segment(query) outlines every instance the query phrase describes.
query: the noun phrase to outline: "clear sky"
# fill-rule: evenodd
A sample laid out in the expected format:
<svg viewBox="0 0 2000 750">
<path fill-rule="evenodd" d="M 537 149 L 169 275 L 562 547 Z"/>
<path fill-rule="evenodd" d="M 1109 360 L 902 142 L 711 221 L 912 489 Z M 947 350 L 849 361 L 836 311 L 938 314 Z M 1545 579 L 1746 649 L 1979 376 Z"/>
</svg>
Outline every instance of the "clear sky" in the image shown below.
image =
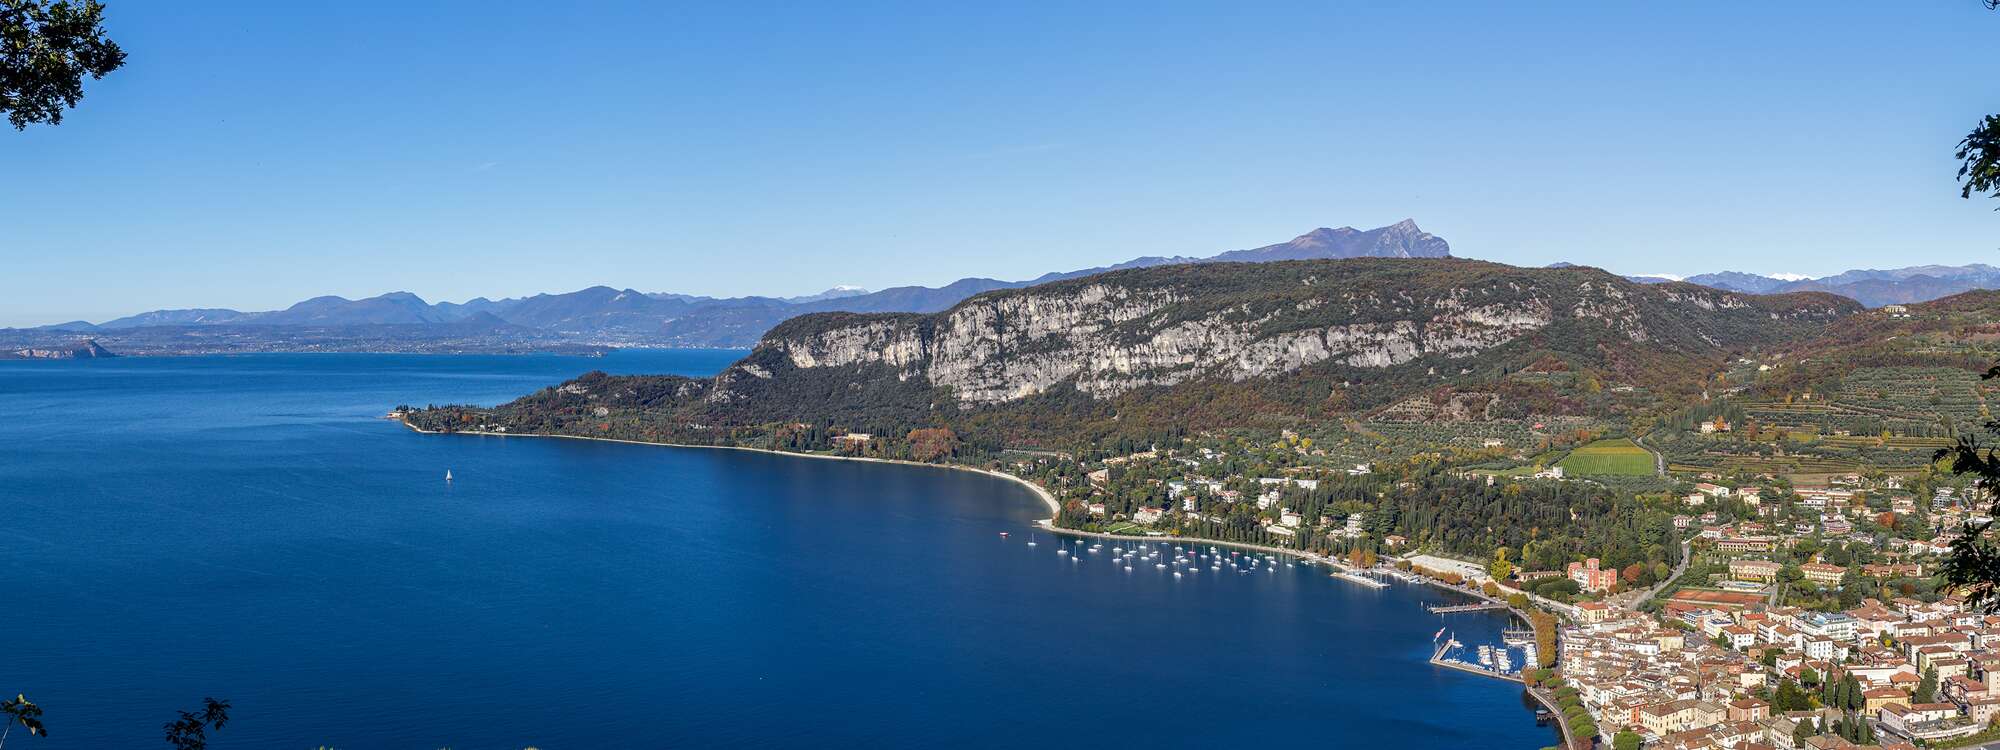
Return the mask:
<svg viewBox="0 0 2000 750">
<path fill-rule="evenodd" d="M 1951 147 L 2000 101 L 1994 81 L 2000 17 L 1973 0 L 1452 3 L 745 3 L 429 1 L 339 2 L 109 0 L 108 30 L 130 52 L 127 67 L 96 83 L 62 126 L 0 132 L 0 325 L 31 325 L 173 307 L 279 308 L 309 296 L 410 290 L 434 301 L 566 291 L 594 284 L 709 295 L 806 294 L 834 285 L 938 284 L 969 275 L 1014 279 L 1151 255 L 1203 255 L 1286 240 L 1316 226 L 1380 226 L 1408 217 L 1452 242 L 1455 254 L 1530 266 L 1570 260 L 1628 273 L 1822 273 L 1923 263 L 2000 262 L 2000 201 L 1958 199 Z"/>
</svg>

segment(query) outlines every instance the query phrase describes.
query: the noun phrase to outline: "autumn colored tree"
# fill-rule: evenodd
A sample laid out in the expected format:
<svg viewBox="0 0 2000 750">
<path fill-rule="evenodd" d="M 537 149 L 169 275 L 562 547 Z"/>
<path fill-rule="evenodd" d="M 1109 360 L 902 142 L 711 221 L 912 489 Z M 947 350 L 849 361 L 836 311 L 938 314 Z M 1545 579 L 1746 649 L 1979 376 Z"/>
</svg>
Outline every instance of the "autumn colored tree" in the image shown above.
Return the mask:
<svg viewBox="0 0 2000 750">
<path fill-rule="evenodd" d="M 1546 669 L 1554 666 L 1558 650 L 1556 617 L 1546 612 L 1537 610 L 1529 614 L 1536 644 L 1537 666 Z"/>
<path fill-rule="evenodd" d="M 955 454 L 958 446 L 958 437 L 948 428 L 927 428 L 912 430 L 907 437 L 912 459 L 921 462 L 931 462 L 941 460 Z"/>
<path fill-rule="evenodd" d="M 1498 580 L 1503 580 L 1513 573 L 1514 567 L 1509 560 L 1509 549 L 1503 546 L 1496 550 L 1493 561 L 1488 565 L 1488 572 L 1491 577 Z"/>
<path fill-rule="evenodd" d="M 1636 584 L 1643 578 L 1647 571 L 1646 566 L 1640 563 L 1633 563 L 1622 569 L 1620 575 L 1625 582 L 1632 584 Z"/>
</svg>

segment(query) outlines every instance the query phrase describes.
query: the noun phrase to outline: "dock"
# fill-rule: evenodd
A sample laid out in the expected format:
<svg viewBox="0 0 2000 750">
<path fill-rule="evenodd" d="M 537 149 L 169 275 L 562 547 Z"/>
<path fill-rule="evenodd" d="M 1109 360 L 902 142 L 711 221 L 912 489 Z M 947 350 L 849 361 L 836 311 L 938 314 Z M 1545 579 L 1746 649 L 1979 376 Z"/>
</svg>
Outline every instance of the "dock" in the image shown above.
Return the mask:
<svg viewBox="0 0 2000 750">
<path fill-rule="evenodd" d="M 1332 574 L 1332 577 L 1338 578 L 1356 583 L 1376 589 L 1381 589 L 1388 588 L 1389 584 L 1377 579 L 1364 575 L 1342 571 Z"/>
<path fill-rule="evenodd" d="M 1509 609 L 1507 604 L 1499 602 L 1484 601 L 1464 604 L 1447 606 L 1433 605 L 1426 605 L 1427 610 L 1435 614 L 1443 614 L 1480 611 Z"/>
<path fill-rule="evenodd" d="M 1429 661 L 1433 665 L 1462 671 L 1512 682 L 1522 682 L 1521 677 L 1517 674 L 1501 672 L 1497 670 L 1461 660 L 1448 658 L 1444 655 L 1458 643 L 1449 640 L 1444 643 L 1440 644 Z"/>
</svg>

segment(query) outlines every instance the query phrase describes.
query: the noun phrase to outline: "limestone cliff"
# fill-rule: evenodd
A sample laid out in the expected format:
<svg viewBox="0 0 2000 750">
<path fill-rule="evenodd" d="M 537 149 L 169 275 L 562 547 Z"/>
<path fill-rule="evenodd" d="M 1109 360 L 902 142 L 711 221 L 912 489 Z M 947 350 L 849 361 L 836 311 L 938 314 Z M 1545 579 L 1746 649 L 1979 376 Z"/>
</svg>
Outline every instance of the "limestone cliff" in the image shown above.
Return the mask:
<svg viewBox="0 0 2000 750">
<path fill-rule="evenodd" d="M 1008 403 L 1070 385 L 1093 398 L 1113 397 L 1147 386 L 1171 386 L 1198 380 L 1243 381 L 1281 376 L 1310 368 L 1363 372 L 1419 367 L 1429 372 L 1469 369 L 1469 363 L 1497 350 L 1559 352 L 1616 374 L 1661 361 L 1699 361 L 1795 335 L 1857 310 L 1853 302 L 1828 295 L 1755 296 L 1683 284 L 1640 285 L 1591 268 L 1527 269 L 1467 260 L 1363 260 L 1177 266 L 1121 271 L 1030 288 L 982 294 L 938 314 L 815 315 L 792 319 L 769 332 L 750 357 L 721 374 L 707 399 L 715 403 L 751 401 L 792 379 L 891 377 L 902 383 L 941 389 L 962 407 Z"/>
</svg>

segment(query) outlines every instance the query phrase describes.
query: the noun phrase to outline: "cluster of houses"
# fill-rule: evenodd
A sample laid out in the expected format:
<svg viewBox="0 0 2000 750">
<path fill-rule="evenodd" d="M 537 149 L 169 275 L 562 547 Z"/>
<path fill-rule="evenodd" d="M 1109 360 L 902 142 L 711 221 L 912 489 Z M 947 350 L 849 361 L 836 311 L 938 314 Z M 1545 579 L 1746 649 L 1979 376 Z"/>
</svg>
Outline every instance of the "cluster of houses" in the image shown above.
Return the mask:
<svg viewBox="0 0 2000 750">
<path fill-rule="evenodd" d="M 1168 498 L 1167 506 L 1141 506 L 1132 512 L 1129 520 L 1142 525 L 1157 525 L 1176 512 L 1195 518 L 1220 523 L 1221 517 L 1202 513 L 1203 497 L 1226 503 L 1236 503 L 1250 500 L 1259 511 L 1274 511 L 1264 523 L 1264 531 L 1278 537 L 1291 537 L 1309 528 L 1319 528 L 1332 535 L 1356 538 L 1364 534 L 1365 514 L 1347 515 L 1343 520 L 1322 516 L 1310 524 L 1303 514 L 1282 505 L 1286 489 L 1317 490 L 1321 480 L 1290 477 L 1264 477 L 1255 479 L 1255 491 L 1248 499 L 1245 492 L 1229 488 L 1224 480 L 1189 476 L 1164 483 Z M 1102 467 L 1086 474 L 1086 478 L 1093 487 L 1102 487 L 1110 482 L 1111 467 L 1142 459 L 1168 458 L 1192 468 L 1199 467 L 1202 461 L 1221 458 L 1220 452 L 1204 448 L 1190 456 L 1178 457 L 1156 450 L 1105 459 Z M 1086 504 L 1087 511 L 1095 516 L 1108 517 L 1109 509 L 1104 502 Z M 1373 471 L 1368 464 L 1358 464 L 1345 472 L 1350 475 L 1364 475 Z M 1393 546 L 1396 540 L 1386 540 Z"/>
<path fill-rule="evenodd" d="M 1683 588 L 1664 600 L 1658 615 L 1643 614 L 1612 602 L 1583 602 L 1568 611 L 1573 620 L 1562 632 L 1561 674 L 1575 688 L 1607 738 L 1623 730 L 1639 733 L 1649 748 L 1758 750 L 1796 747 L 1796 738 L 1817 731 L 1806 748 L 1850 748 L 1856 745 L 1824 730 L 1845 718 L 1863 720 L 1880 747 L 1917 747 L 1986 732 L 2000 717 L 2000 617 L 1968 611 L 1958 599 L 1870 598 L 1845 611 L 1816 611 L 1777 605 L 1771 585 L 1786 574 L 1782 556 L 1802 536 L 1813 534 L 1826 541 L 1876 542 L 1878 537 L 1853 533 L 1860 514 L 1880 514 L 1884 495 L 1898 515 L 1916 512 L 1916 501 L 1892 479 L 1863 490 L 1854 476 L 1824 486 L 1796 488 L 1791 518 L 1778 518 L 1768 493 L 1701 482 L 1683 500 L 1695 508 L 1732 496 L 1759 510 L 1758 520 L 1718 524 L 1715 512 L 1675 519 L 1705 549 L 1730 557 L 1727 580 L 1707 589 Z M 1927 562 L 1949 551 L 1956 527 L 1985 518 L 1943 488 L 1930 503 L 1931 529 L 1942 530 L 1930 539 L 1891 538 L 1879 548 L 1881 562 L 1843 566 L 1815 560 L 1796 565 L 1797 578 L 1833 590 L 1857 579 L 1914 579 L 1935 571 Z M 1865 704 L 1850 714 L 1834 708 L 1776 711 L 1769 701 L 1784 682 L 1812 695 L 1852 677 Z M 1569 564 L 1566 574 L 1586 591 L 1602 590 L 1612 581 L 1589 560 Z M 1882 492 L 1872 509 L 1862 502 L 1868 492 Z"/>
<path fill-rule="evenodd" d="M 1608 735 L 1624 729 L 1640 733 L 1652 747 L 1673 749 L 1791 747 L 1799 722 L 1829 726 L 1843 715 L 1832 709 L 1775 712 L 1764 696 L 1785 680 L 1813 693 L 1818 685 L 1852 676 L 1863 691 L 1865 706 L 1858 712 L 1889 745 L 1898 740 L 1936 742 L 1975 734 L 1989 727 L 2000 712 L 2000 617 L 1969 613 L 1953 598 L 1929 603 L 1901 597 L 1887 603 L 1872 599 L 1846 612 L 1818 612 L 1787 608 L 1670 601 L 1662 620 L 1597 602 L 1580 609 L 1577 623 L 1564 629 L 1562 671 Z M 1820 747 L 1852 747 L 1835 737 L 1818 737 Z"/>
<path fill-rule="evenodd" d="M 1873 545 L 1877 542 L 1875 535 L 1857 532 L 1856 522 L 1866 516 L 1880 516 L 1882 512 L 1861 502 L 1858 489 L 1848 486 L 1801 487 L 1795 490 L 1794 516 L 1777 518 L 1777 505 L 1762 499 L 1766 494 L 1758 488 L 1736 489 L 1701 482 L 1684 500 L 1685 505 L 1698 507 L 1715 498 L 1734 497 L 1757 509 L 1762 520 L 1725 523 L 1713 509 L 1698 515 L 1675 516 L 1675 526 L 1714 545 L 1720 551 L 1732 553 L 1767 553 L 1778 549 L 1791 537 L 1818 534 L 1824 541 L 1845 541 Z M 1959 529 L 1967 523 L 1982 523 L 1991 519 L 1983 510 L 1963 504 L 1951 488 L 1938 489 L 1930 505 L 1930 528 L 1937 532 L 1928 539 L 1887 538 L 1881 551 L 1893 555 L 1947 555 Z M 1887 512 L 1901 517 L 1918 512 L 1916 497 L 1902 493 L 1888 495 Z M 1885 480 L 1884 489 L 1901 489 L 1897 480 Z"/>
</svg>

